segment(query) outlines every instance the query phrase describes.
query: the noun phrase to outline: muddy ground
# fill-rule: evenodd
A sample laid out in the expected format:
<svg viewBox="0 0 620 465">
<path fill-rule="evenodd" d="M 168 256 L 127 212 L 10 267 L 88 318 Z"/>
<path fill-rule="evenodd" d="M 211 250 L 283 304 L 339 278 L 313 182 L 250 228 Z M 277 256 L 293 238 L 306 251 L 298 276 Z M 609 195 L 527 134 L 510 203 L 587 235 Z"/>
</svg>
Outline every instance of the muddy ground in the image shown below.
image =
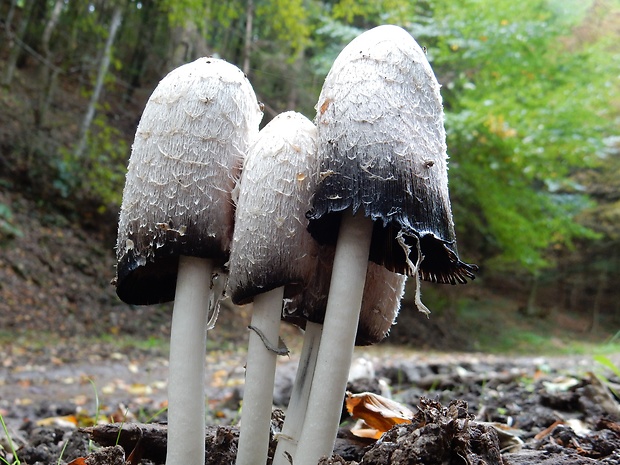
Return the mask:
<svg viewBox="0 0 620 465">
<path fill-rule="evenodd" d="M 620 464 L 620 403 L 613 394 L 620 386 L 620 379 L 592 357 L 497 357 L 479 354 L 426 354 L 396 347 L 385 346 L 358 351 L 349 389 L 354 392 L 372 391 L 386 394 L 415 412 L 411 423 L 394 427 L 378 441 L 354 438 L 349 431 L 354 422 L 345 415 L 335 456 L 322 463 L 405 464 Z M 88 465 L 123 464 L 131 456 L 131 463 L 163 463 L 165 456 L 165 411 L 167 364 L 165 351 L 160 348 L 121 349 L 105 343 L 87 344 L 77 341 L 67 341 L 33 351 L 11 345 L 2 348 L 0 375 L 0 409 L 21 463 L 36 464 L 69 463 L 79 457 L 86 457 Z M 208 464 L 234 463 L 244 372 L 243 351 L 211 350 L 207 356 L 208 375 L 205 381 L 209 400 Z M 279 359 L 274 408 L 285 409 L 296 368 L 297 350 L 290 356 Z M 3 448 L 0 457 L 10 463 L 16 459 L 4 434 L 0 433 Z M 277 432 L 283 415 L 276 409 L 273 432 Z M 608 358 L 616 366 L 620 366 L 620 357 Z M 138 435 L 142 436 L 141 444 L 136 448 Z"/>
</svg>

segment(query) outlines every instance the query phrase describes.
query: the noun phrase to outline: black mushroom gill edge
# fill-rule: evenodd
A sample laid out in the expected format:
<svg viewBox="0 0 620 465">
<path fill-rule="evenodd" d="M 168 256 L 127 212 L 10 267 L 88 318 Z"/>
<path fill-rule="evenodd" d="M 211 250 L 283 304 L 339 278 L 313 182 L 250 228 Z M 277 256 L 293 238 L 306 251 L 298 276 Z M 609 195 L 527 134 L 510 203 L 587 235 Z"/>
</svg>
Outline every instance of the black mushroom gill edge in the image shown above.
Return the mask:
<svg viewBox="0 0 620 465">
<path fill-rule="evenodd" d="M 369 259 L 377 264 L 385 266 L 388 270 L 402 274 L 411 275 L 411 268 L 407 265 L 408 261 L 418 264 L 418 242 L 422 258 L 419 268 L 420 276 L 423 280 L 443 284 L 465 284 L 468 279 L 475 279 L 475 272 L 479 269 L 477 265 L 464 263 L 459 259 L 455 241 L 445 241 L 433 232 L 419 232 L 411 228 L 406 229 L 402 225 L 395 221 L 387 219 L 379 214 L 369 214 L 365 211 L 365 215 L 373 218 L 374 226 Z M 350 207 L 346 203 L 339 205 L 337 210 L 331 206 L 321 205 L 317 202 L 314 209 L 308 212 L 307 216 L 310 220 L 309 231 L 318 242 L 324 244 L 335 244 L 343 211 Z M 405 253 L 405 248 L 398 238 L 403 237 L 404 243 L 409 250 L 409 258 Z M 317 206 L 322 207 L 324 214 L 319 213 Z"/>
<path fill-rule="evenodd" d="M 228 254 L 223 252 L 218 242 L 200 240 L 200 235 L 191 234 L 191 227 L 186 234 L 180 238 L 171 231 L 160 231 L 159 234 L 166 234 L 168 238 L 163 246 L 154 250 L 154 256 L 144 257 L 148 252 L 144 251 L 140 255 L 134 248 L 128 251 L 119 259 L 117 267 L 117 277 L 113 282 L 116 286 L 116 293 L 123 302 L 133 305 L 151 305 L 173 301 L 175 297 L 178 268 L 179 256 L 184 255 L 213 259 L 220 268 L 228 258 Z"/>
</svg>

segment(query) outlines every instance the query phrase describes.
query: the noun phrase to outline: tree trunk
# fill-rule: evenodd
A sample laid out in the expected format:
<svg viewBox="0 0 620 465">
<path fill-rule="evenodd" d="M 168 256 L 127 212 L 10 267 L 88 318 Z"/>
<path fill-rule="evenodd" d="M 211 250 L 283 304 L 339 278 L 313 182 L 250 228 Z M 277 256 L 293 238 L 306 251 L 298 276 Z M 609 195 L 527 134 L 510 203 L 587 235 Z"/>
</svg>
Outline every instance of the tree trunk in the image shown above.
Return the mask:
<svg viewBox="0 0 620 465">
<path fill-rule="evenodd" d="M 600 312 L 601 302 L 603 298 L 605 290 L 607 286 L 607 270 L 602 270 L 599 275 L 596 293 L 593 301 L 592 308 L 592 319 L 590 327 L 590 333 L 595 333 L 599 330 L 600 326 Z"/>
<path fill-rule="evenodd" d="M 580 272 L 573 275 L 570 279 L 570 283 L 569 302 L 568 309 L 572 311 L 573 310 L 578 309 L 581 304 L 580 299 L 583 293 L 583 284 L 585 279 L 584 275 Z"/>
<path fill-rule="evenodd" d="M 41 40 L 41 50 L 43 58 L 39 64 L 39 80 L 41 85 L 38 98 L 38 104 L 35 113 L 35 126 L 40 129 L 45 123 L 45 116 L 51 102 L 56 81 L 60 70 L 52 64 L 52 54 L 50 48 L 50 42 L 52 34 L 58 23 L 64 4 L 64 0 L 57 0 L 52 10 L 50 17 L 47 22 Z"/>
<path fill-rule="evenodd" d="M 287 110 L 295 110 L 299 102 L 299 92 L 300 88 L 298 84 L 298 79 L 301 74 L 303 53 L 304 53 L 303 49 L 300 49 L 297 54 L 293 63 L 291 69 L 293 80 L 290 87 L 287 99 Z"/>
<path fill-rule="evenodd" d="M 16 6 L 17 6 L 17 0 L 11 0 L 11 5 L 10 3 L 9 9 L 6 16 L 5 25 L 5 33 L 7 42 L 10 41 L 11 34 L 11 30 L 13 18 Z"/>
<path fill-rule="evenodd" d="M 49 6 L 47 0 L 35 0 L 29 15 L 28 27 L 24 33 L 22 47 L 29 53 L 25 54 L 20 52 L 17 62 L 17 67 L 20 68 L 26 66 L 29 54 L 30 55 L 41 61 L 41 49 L 40 51 L 41 38 L 48 13 L 48 8 Z"/>
<path fill-rule="evenodd" d="M 526 316 L 531 317 L 537 315 L 536 302 L 537 293 L 539 285 L 539 276 L 535 275 L 532 279 L 532 283 L 528 297 L 525 312 Z"/>
<path fill-rule="evenodd" d="M 76 158 L 82 158 L 87 144 L 88 135 L 95 113 L 96 107 L 104 85 L 104 80 L 108 70 L 111 59 L 112 52 L 112 48 L 116 34 L 122 21 L 122 7 L 118 4 L 114 10 L 103 54 L 101 59 L 96 82 L 85 116 L 80 129 L 79 140 L 75 153 Z"/>
<path fill-rule="evenodd" d="M 245 34 L 243 56 L 243 65 L 242 69 L 245 75 L 249 77 L 250 67 L 250 62 L 252 39 L 253 22 L 254 8 L 253 0 L 247 0 L 246 17 L 246 21 Z"/>
<path fill-rule="evenodd" d="M 23 15 L 16 34 L 10 32 L 7 25 L 7 40 L 8 44 L 11 49 L 6 65 L 6 69 L 2 84 L 7 87 L 10 87 L 20 54 L 21 48 L 21 44 L 26 34 L 31 14 L 33 10 L 34 0 L 27 0 L 23 9 Z"/>
<path fill-rule="evenodd" d="M 204 39 L 199 33 L 196 25 L 193 21 L 188 21 L 183 26 L 179 26 L 173 29 L 172 33 L 173 39 L 173 49 L 171 55 L 170 70 L 174 69 L 199 57 L 208 55 L 208 48 Z"/>
<path fill-rule="evenodd" d="M 142 78 L 149 53 L 155 42 L 155 34 L 159 27 L 161 15 L 157 14 L 156 3 L 152 0 L 143 1 L 143 6 L 141 11 L 140 24 L 138 27 L 137 39 L 129 61 L 128 76 L 129 85 L 124 96 L 124 101 L 127 102 L 131 101 L 135 90 L 140 87 Z"/>
</svg>

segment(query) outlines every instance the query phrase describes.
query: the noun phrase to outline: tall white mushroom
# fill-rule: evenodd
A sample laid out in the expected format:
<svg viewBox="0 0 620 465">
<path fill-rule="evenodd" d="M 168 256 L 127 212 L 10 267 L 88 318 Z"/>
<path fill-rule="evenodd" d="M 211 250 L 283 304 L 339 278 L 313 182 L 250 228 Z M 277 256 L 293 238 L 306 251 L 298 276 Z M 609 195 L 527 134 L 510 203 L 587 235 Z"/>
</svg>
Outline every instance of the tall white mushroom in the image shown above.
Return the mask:
<svg viewBox="0 0 620 465">
<path fill-rule="evenodd" d="M 146 305 L 174 300 L 170 348 L 167 465 L 199 465 L 205 462 L 205 395 L 204 388 L 207 317 L 213 268 L 224 264 L 227 259 L 233 230 L 234 214 L 231 193 L 239 174 L 245 151 L 257 134 L 262 112 L 250 83 L 237 67 L 220 59 L 202 58 L 172 71 L 160 82 L 148 101 L 137 129 L 130 159 L 119 220 L 117 247 L 117 295 L 129 304 Z"/>
<path fill-rule="evenodd" d="M 287 302 L 284 308 L 284 319 L 305 329 L 304 340 L 297 373 L 294 383 L 282 431 L 278 438 L 278 442 L 272 465 L 290 465 L 289 457 L 294 457 L 305 417 L 321 339 L 334 256 L 334 247 L 324 246 L 320 249 L 320 264 L 311 282 L 302 293 Z M 381 266 L 371 262 L 368 266 L 360 315 L 360 320 L 355 340 L 355 345 L 368 345 L 377 343 L 385 338 L 397 317 L 406 282 L 406 276 L 392 272 Z"/>
<path fill-rule="evenodd" d="M 262 130 L 246 156 L 240 183 L 234 233 L 230 256 L 228 285 L 232 301 L 237 304 L 254 302 L 248 351 L 237 464 L 265 464 L 267 460 L 276 358 L 283 297 L 299 293 L 308 283 L 317 266 L 318 246 L 307 230 L 308 221 L 305 214 L 310 207 L 310 199 L 316 185 L 317 162 L 316 155 L 316 128 L 312 122 L 299 113 L 287 112 L 276 117 Z"/>
<path fill-rule="evenodd" d="M 458 259 L 447 184 L 447 161 L 442 106 L 438 83 L 422 49 L 407 32 L 397 26 L 380 26 L 364 33 L 347 45 L 336 60 L 325 81 L 317 106 L 316 122 L 319 135 L 320 180 L 309 216 L 311 234 L 321 242 L 337 243 L 323 331 L 306 415 L 299 445 L 293 461 L 294 465 L 315 465 L 320 457 L 332 453 L 353 347 L 369 258 L 391 270 L 408 274 L 416 279 L 416 301 L 420 310 L 427 311 L 419 299 L 419 278 L 453 284 L 472 278 L 475 266 L 465 264 Z"/>
</svg>

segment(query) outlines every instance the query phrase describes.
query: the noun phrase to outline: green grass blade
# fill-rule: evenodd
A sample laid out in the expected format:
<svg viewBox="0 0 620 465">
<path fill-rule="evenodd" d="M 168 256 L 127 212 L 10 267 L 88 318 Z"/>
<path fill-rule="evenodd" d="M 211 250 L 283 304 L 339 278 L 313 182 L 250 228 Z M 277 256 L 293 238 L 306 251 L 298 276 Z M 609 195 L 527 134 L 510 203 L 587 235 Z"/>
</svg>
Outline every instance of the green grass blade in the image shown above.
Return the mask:
<svg viewBox="0 0 620 465">
<path fill-rule="evenodd" d="M 13 465 L 17 465 L 21 464 L 14 444 L 10 436 L 8 429 L 4 420 L 3 416 L 0 413 L 0 423 L 2 426 L 4 432 L 8 441 L 13 457 L 14 460 Z M 7 463 L 7 465 L 12 465 L 7 462 L 7 461 L 3 459 L 3 461 Z"/>
<path fill-rule="evenodd" d="M 597 355 L 593 357 L 595 361 L 607 368 L 616 376 L 620 379 L 620 367 L 616 366 L 607 356 L 601 355 Z"/>
</svg>

